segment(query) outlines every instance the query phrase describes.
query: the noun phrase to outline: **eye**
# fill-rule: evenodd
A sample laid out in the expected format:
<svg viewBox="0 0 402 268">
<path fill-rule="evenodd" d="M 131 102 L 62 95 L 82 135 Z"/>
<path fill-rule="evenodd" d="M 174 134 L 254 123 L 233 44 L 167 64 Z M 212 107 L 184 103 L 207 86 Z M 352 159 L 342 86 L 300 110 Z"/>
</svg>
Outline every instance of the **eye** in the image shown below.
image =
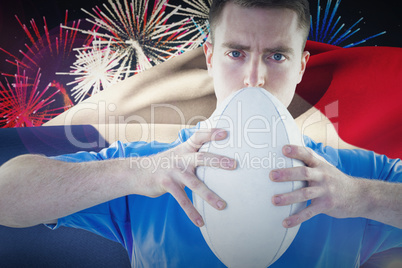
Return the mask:
<svg viewBox="0 0 402 268">
<path fill-rule="evenodd" d="M 274 54 L 270 57 L 276 61 L 282 61 L 286 59 L 284 55 L 280 53 L 276 53 Z"/>
<path fill-rule="evenodd" d="M 228 53 L 228 55 L 234 58 L 238 58 L 241 57 L 241 53 L 238 51 L 232 51 Z"/>
</svg>

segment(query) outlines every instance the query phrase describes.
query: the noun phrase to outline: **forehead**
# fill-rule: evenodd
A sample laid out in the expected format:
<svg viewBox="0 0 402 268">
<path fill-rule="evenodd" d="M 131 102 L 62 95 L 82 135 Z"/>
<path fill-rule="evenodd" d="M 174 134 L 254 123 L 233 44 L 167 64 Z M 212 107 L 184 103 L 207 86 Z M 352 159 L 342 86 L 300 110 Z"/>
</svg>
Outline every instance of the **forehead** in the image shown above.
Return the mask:
<svg viewBox="0 0 402 268">
<path fill-rule="evenodd" d="M 303 32 L 298 26 L 298 18 L 296 13 L 292 10 L 284 8 L 245 8 L 229 2 L 223 8 L 220 18 L 215 25 L 214 40 L 218 42 L 257 43 L 264 43 L 268 46 L 273 45 L 286 45 L 278 43 L 285 43 L 289 46 L 295 45 L 302 45 L 303 41 Z"/>
</svg>

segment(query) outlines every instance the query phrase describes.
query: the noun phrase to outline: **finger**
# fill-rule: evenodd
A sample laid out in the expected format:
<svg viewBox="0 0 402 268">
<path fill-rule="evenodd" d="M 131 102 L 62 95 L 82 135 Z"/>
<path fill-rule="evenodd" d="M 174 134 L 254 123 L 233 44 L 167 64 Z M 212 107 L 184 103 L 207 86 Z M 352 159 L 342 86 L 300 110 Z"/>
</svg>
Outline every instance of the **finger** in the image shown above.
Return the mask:
<svg viewBox="0 0 402 268">
<path fill-rule="evenodd" d="M 323 158 L 320 157 L 310 149 L 311 148 L 301 146 L 293 145 L 285 145 L 282 150 L 283 154 L 288 157 L 296 159 L 303 161 L 306 165 L 310 167 L 314 167 L 318 166 L 321 162 Z"/>
<path fill-rule="evenodd" d="M 204 225 L 204 221 L 199 213 L 195 208 L 185 192 L 180 186 L 176 185 L 174 187 L 173 185 L 169 191 L 170 193 L 176 200 L 182 208 L 188 217 L 196 226 L 201 227 Z"/>
<path fill-rule="evenodd" d="M 320 213 L 316 206 L 312 205 L 309 206 L 302 210 L 298 213 L 291 216 L 285 219 L 282 223 L 285 228 L 289 228 L 294 227 L 306 221 L 319 214 Z"/>
<path fill-rule="evenodd" d="M 282 206 L 289 205 L 306 201 L 323 196 L 324 192 L 323 188 L 319 187 L 305 187 L 294 191 L 290 193 L 280 194 L 274 195 L 272 198 L 272 203 L 277 206 Z"/>
<path fill-rule="evenodd" d="M 205 143 L 214 140 L 221 140 L 227 137 L 227 133 L 225 130 L 221 129 L 211 128 L 213 129 L 200 129 L 192 135 L 186 143 L 187 144 L 189 144 L 193 148 L 197 150 Z"/>
<path fill-rule="evenodd" d="M 183 183 L 196 194 L 199 196 L 209 204 L 216 209 L 221 210 L 225 208 L 226 206 L 226 202 L 222 199 L 214 192 L 211 190 L 200 180 L 193 174 L 185 173 L 187 174 L 183 174 Z"/>
<path fill-rule="evenodd" d="M 220 155 L 210 153 L 206 152 L 200 152 L 193 154 L 194 158 L 194 167 L 201 166 L 206 166 L 231 170 L 236 168 L 237 164 L 236 160 L 235 159 Z"/>
<path fill-rule="evenodd" d="M 297 167 L 287 168 L 272 170 L 269 175 L 271 180 L 276 182 L 295 181 L 311 181 L 319 179 L 319 175 L 317 170 L 316 169 L 305 166 L 301 166 Z"/>
</svg>

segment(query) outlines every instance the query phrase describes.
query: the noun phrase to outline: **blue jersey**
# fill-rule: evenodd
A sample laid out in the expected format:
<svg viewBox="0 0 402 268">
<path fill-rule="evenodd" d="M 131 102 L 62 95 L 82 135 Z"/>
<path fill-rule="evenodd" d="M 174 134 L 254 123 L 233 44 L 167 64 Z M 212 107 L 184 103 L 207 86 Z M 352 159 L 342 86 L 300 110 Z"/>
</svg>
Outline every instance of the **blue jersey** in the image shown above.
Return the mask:
<svg viewBox="0 0 402 268">
<path fill-rule="evenodd" d="M 73 227 L 87 230 L 122 244 L 127 250 L 133 267 L 225 267 L 213 253 L 204 240 L 199 229 L 188 218 L 175 199 L 168 193 L 157 198 L 153 198 L 137 195 L 125 196 L 90 208 L 59 219 L 57 225 L 50 227 L 55 228 L 59 226 Z M 402 230 L 369 219 L 359 218 L 337 219 L 321 214 L 301 224 L 298 234 L 288 249 L 271 267 L 358 267 L 366 261 L 373 254 L 394 247 L 402 247 Z M 395 182 L 402 182 L 402 162 L 398 159 L 392 159 L 364 150 L 337 150 L 330 147 L 324 147 L 305 136 L 305 144 L 346 174 L 357 177 Z M 134 156 L 146 156 L 170 149 L 185 141 L 194 133 L 194 129 L 184 129 L 179 134 L 179 138 L 172 144 L 136 142 L 124 144 L 117 142 L 98 153 L 81 152 L 74 154 L 55 157 L 55 159 L 72 162 L 92 161 Z M 191 191 L 186 188 L 186 191 L 191 200 Z"/>
</svg>

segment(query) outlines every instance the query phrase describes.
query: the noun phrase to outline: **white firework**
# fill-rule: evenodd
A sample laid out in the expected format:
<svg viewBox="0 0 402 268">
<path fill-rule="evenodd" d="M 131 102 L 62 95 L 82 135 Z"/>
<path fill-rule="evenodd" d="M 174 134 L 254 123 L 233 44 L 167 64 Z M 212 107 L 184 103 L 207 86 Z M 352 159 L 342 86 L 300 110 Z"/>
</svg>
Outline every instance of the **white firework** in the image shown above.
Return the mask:
<svg viewBox="0 0 402 268">
<path fill-rule="evenodd" d="M 193 23 L 194 29 L 189 31 L 189 33 L 194 31 L 198 31 L 193 38 L 196 39 L 206 40 L 209 34 L 209 11 L 213 0 L 183 0 L 183 2 L 187 3 L 190 7 L 183 8 L 179 6 L 177 15 L 181 15 L 186 17 L 190 17 Z M 170 5 L 168 6 L 175 7 Z"/>
<path fill-rule="evenodd" d="M 73 70 L 68 73 L 55 73 L 59 75 L 68 75 L 77 76 L 72 82 L 66 84 L 68 85 L 76 85 L 71 89 L 75 102 L 81 102 L 86 97 L 97 93 L 124 79 L 124 74 L 132 73 L 124 62 L 127 61 L 127 52 L 112 51 L 110 47 L 110 43 L 106 46 L 102 46 L 97 42 L 93 42 L 93 47 L 90 49 L 73 49 L 78 52 L 77 59 L 71 68 Z"/>
<path fill-rule="evenodd" d="M 188 33 L 194 30 L 194 25 L 190 18 L 182 18 L 182 16 L 176 16 L 181 6 L 176 6 L 167 5 L 168 0 L 155 0 L 153 8 L 149 8 L 149 0 L 130 1 L 128 0 L 108 0 L 109 6 L 103 4 L 104 11 L 96 6 L 91 13 L 83 9 L 82 10 L 92 18 L 86 19 L 100 29 L 97 31 L 77 30 L 83 33 L 92 35 L 98 39 L 97 43 L 101 45 L 107 45 L 110 39 L 110 48 L 114 51 L 118 50 L 126 53 L 127 57 L 126 66 L 130 68 L 134 67 L 140 71 L 147 69 L 170 58 L 199 46 L 202 41 L 199 36 L 193 37 Z M 174 7 L 169 12 L 166 7 Z"/>
<path fill-rule="evenodd" d="M 179 7 L 179 10 L 185 12 L 183 13 L 178 13 L 181 15 L 193 17 L 205 20 L 208 20 L 210 7 L 212 3 L 212 0 L 181 0 L 186 3 L 192 7 L 183 8 Z"/>
</svg>

